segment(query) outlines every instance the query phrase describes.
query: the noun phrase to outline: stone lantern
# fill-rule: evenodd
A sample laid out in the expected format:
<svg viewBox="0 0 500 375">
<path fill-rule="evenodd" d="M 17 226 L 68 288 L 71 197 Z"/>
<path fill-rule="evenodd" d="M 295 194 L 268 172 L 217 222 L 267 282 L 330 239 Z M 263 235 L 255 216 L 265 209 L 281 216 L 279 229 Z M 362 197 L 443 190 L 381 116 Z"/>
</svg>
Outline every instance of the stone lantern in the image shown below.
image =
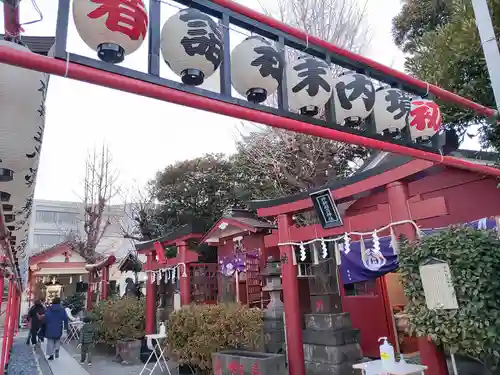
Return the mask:
<svg viewBox="0 0 500 375">
<path fill-rule="evenodd" d="M 268 292 L 270 296 L 270 301 L 264 310 L 264 326 L 265 346 L 266 352 L 277 353 L 282 352 L 285 344 L 285 332 L 283 319 L 284 305 L 281 299 L 282 284 L 281 279 L 281 262 L 270 257 L 267 262 L 266 268 L 262 274 L 266 280 L 266 284 L 262 289 L 263 292 Z"/>
</svg>

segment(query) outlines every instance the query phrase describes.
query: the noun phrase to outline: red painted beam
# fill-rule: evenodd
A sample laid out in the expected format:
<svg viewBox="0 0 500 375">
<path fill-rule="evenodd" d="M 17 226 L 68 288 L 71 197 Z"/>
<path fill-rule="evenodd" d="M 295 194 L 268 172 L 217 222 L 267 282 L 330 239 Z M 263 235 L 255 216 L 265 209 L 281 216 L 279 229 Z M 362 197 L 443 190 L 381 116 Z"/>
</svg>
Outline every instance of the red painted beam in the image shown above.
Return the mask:
<svg viewBox="0 0 500 375">
<path fill-rule="evenodd" d="M 476 164 L 449 156 L 444 156 L 391 143 L 314 125 L 268 113 L 220 101 L 199 95 L 188 93 L 108 72 L 52 58 L 16 50 L 6 47 L 0 47 L 0 63 L 4 63 L 51 74 L 70 78 L 139 95 L 203 110 L 244 120 L 251 121 L 287 130 L 342 142 L 409 156 L 430 161 L 457 168 L 465 169 L 489 175 L 500 177 L 500 169 Z M 475 108 L 479 105 L 459 97 L 452 101 L 468 108 Z"/>
<path fill-rule="evenodd" d="M 211 0 L 212 2 L 273 28 L 295 37 L 301 40 L 323 48 L 334 54 L 345 57 L 351 60 L 359 62 L 383 73 L 425 90 L 444 101 L 456 104 L 473 110 L 478 113 L 488 117 L 494 116 L 498 113 L 493 109 L 474 102 L 470 100 L 436 86 L 407 75 L 399 71 L 357 54 L 351 52 L 307 33 L 299 29 L 295 28 L 266 15 L 256 11 L 230 0 Z"/>
<path fill-rule="evenodd" d="M 431 167 L 434 164 L 424 160 L 413 160 L 405 164 L 390 170 L 382 174 L 373 176 L 347 186 L 331 191 L 333 198 L 337 200 L 359 194 L 372 189 L 377 188 L 419 172 Z M 306 198 L 292 202 L 270 207 L 256 209 L 259 217 L 272 217 L 286 213 L 298 213 L 309 210 L 313 208 L 313 204 L 311 198 Z"/>
</svg>

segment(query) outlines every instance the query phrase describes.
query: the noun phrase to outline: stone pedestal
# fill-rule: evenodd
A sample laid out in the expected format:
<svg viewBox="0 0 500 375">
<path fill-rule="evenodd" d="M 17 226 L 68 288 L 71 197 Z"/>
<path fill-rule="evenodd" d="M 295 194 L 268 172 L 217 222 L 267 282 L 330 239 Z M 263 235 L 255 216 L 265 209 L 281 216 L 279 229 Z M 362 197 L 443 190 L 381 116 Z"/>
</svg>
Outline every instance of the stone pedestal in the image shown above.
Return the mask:
<svg viewBox="0 0 500 375">
<path fill-rule="evenodd" d="M 262 289 L 264 292 L 268 292 L 270 296 L 270 301 L 264 310 L 264 328 L 265 348 L 266 352 L 275 353 L 279 353 L 284 352 L 285 332 L 283 319 L 284 305 L 281 299 L 282 284 L 281 281 L 281 262 L 269 260 L 262 275 L 266 277 L 266 284 Z"/>
<path fill-rule="evenodd" d="M 305 317 L 306 328 L 303 332 L 303 336 L 304 356 L 307 375 L 351 375 L 353 372 L 352 365 L 362 359 L 361 349 L 359 343 L 359 330 L 352 328 L 351 321 L 348 313 L 323 313 L 319 314 L 306 314 Z"/>
</svg>

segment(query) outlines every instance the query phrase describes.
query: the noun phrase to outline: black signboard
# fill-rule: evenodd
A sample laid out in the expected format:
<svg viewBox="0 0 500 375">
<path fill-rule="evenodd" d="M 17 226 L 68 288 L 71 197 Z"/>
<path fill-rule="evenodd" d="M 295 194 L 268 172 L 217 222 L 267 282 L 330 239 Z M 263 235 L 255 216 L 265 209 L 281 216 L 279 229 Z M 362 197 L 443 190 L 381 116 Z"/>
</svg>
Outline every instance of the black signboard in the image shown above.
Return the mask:
<svg viewBox="0 0 500 375">
<path fill-rule="evenodd" d="M 332 197 L 329 189 L 326 189 L 310 194 L 312 200 L 317 214 L 321 223 L 322 227 L 326 229 L 336 227 L 344 225 L 336 205 Z"/>
</svg>

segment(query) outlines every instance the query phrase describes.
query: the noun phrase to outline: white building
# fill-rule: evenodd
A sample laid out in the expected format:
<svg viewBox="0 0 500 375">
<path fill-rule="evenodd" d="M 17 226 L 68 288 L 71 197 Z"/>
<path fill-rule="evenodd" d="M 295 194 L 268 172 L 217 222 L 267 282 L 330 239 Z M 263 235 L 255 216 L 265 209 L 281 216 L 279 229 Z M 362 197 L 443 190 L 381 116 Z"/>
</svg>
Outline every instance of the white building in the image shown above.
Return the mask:
<svg viewBox="0 0 500 375">
<path fill-rule="evenodd" d="M 39 200 L 35 200 L 28 233 L 28 255 L 33 256 L 68 239 L 69 236 L 73 236 L 77 239 L 84 239 L 84 232 L 83 228 L 84 218 L 83 204 L 79 202 L 70 202 Z M 110 270 L 110 280 L 115 280 L 119 282 L 121 295 L 125 289 L 125 279 L 133 275 L 123 275 L 117 270 L 117 265 L 121 259 L 134 249 L 134 241 L 124 238 L 124 231 L 130 231 L 132 227 L 132 218 L 130 206 L 116 205 L 106 207 L 103 221 L 110 219 L 110 223 L 97 247 L 96 251 L 104 255 L 113 255 L 117 258 L 117 262 Z M 138 277 L 144 280 L 145 274 Z"/>
</svg>

